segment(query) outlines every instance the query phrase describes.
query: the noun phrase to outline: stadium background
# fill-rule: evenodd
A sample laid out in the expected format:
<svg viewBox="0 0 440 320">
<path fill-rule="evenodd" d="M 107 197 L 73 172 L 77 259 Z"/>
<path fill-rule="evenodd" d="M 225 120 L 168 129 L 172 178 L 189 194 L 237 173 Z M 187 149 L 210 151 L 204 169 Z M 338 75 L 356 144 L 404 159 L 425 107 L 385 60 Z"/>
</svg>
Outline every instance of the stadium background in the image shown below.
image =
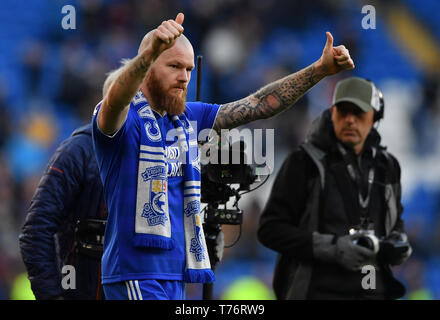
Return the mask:
<svg viewBox="0 0 440 320">
<path fill-rule="evenodd" d="M 229 102 L 247 95 L 267 83 L 306 66 L 319 57 L 325 42 L 325 31 L 332 31 L 336 45 L 343 44 L 349 49 L 356 65 L 356 70 L 325 79 L 300 100 L 295 107 L 274 118 L 253 123 L 250 128 L 275 128 L 275 167 L 273 175 L 263 187 L 243 197 L 239 204 L 245 213 L 241 239 L 234 247 L 225 250 L 223 261 L 217 267 L 214 297 L 218 299 L 272 299 L 271 282 L 276 253 L 258 244 L 256 237 L 257 222 L 274 177 L 288 152 L 298 146 L 314 117 L 330 105 L 334 84 L 341 78 L 354 75 L 370 78 L 382 88 L 386 100 L 385 119 L 379 127 L 384 143 L 399 158 L 402 168 L 404 218 L 414 251 L 413 256 L 403 266 L 395 268 L 395 274 L 407 285 L 408 293 L 403 299 L 440 299 L 440 193 L 440 47 L 440 2 L 436 0 L 398 0 L 385 2 L 341 0 L 300 1 L 252 0 L 92 0 L 46 1 L 3 0 L 0 12 L 0 299 L 32 298 L 19 250 L 17 239 L 32 195 L 50 156 L 61 141 L 68 137 L 74 128 L 90 121 L 92 109 L 101 98 L 101 89 L 106 73 L 117 66 L 121 58 L 134 57 L 141 37 L 165 19 L 174 18 L 179 11 L 185 13 L 185 34 L 193 43 L 196 55 L 204 55 L 202 101 L 219 103 Z M 76 30 L 63 30 L 61 23 L 64 16 L 61 12 L 63 5 L 73 5 L 76 10 Z M 376 11 L 376 29 L 363 30 L 361 23 L 365 15 L 361 11 L 365 4 L 374 4 Z M 227 244 L 232 243 L 238 234 L 238 228 L 227 226 L 224 230 Z M 188 299 L 201 299 L 201 285 L 188 286 Z M 195 99 L 195 71 L 187 100 Z"/>
</svg>

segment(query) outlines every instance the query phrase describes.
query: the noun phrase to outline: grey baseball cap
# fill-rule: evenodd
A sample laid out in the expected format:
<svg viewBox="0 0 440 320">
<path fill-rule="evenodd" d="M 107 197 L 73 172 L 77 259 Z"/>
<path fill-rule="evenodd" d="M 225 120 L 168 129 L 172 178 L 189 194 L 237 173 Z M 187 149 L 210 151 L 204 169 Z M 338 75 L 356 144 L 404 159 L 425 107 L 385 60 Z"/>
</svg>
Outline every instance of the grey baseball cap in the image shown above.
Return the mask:
<svg viewBox="0 0 440 320">
<path fill-rule="evenodd" d="M 359 107 L 362 111 L 367 112 L 372 109 L 376 111 L 380 111 L 380 92 L 372 82 L 358 77 L 352 77 L 341 80 L 337 83 L 334 92 L 333 101 L 333 105 L 336 105 L 341 102 L 350 102 L 354 104 Z"/>
</svg>

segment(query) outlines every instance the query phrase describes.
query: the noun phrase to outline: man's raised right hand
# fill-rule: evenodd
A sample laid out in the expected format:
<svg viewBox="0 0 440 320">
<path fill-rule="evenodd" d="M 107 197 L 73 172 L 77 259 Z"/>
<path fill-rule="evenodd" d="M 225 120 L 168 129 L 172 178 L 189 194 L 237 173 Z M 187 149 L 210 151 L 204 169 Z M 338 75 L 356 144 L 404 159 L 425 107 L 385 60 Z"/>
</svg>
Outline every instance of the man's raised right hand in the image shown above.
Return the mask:
<svg viewBox="0 0 440 320">
<path fill-rule="evenodd" d="M 184 19 L 184 13 L 178 13 L 175 20 L 169 19 L 171 20 L 164 21 L 155 29 L 149 32 L 146 37 L 146 44 L 144 48 L 150 47 L 155 57 L 159 56 L 163 51 L 170 48 L 174 45 L 177 38 L 182 34 L 184 29 L 182 26 Z"/>
</svg>

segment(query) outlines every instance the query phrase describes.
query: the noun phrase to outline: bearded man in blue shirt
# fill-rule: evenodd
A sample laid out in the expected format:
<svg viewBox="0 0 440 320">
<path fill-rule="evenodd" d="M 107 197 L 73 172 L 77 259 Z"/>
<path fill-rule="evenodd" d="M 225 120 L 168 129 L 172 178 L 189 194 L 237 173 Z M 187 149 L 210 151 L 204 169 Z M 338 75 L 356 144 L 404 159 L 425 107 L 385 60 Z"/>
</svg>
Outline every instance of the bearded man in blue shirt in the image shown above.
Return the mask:
<svg viewBox="0 0 440 320">
<path fill-rule="evenodd" d="M 343 46 L 333 47 L 332 35 L 327 32 L 327 41 L 320 59 L 304 69 L 272 83 L 243 99 L 222 105 L 186 101 L 187 88 L 194 65 L 194 51 L 190 42 L 183 34 L 183 14 L 179 13 L 175 20 L 164 21 L 159 27 L 146 34 L 139 47 L 138 55 L 129 61 L 117 72 L 108 92 L 97 106 L 92 120 L 94 146 L 104 190 L 104 196 L 109 210 L 104 242 L 104 252 L 102 260 L 102 281 L 107 299 L 158 299 L 171 300 L 185 299 L 185 283 L 205 283 L 214 281 L 214 275 L 210 267 L 200 215 L 200 158 L 197 145 L 197 138 L 202 130 L 216 130 L 233 128 L 255 120 L 268 118 L 281 112 L 292 105 L 313 86 L 326 76 L 355 67 L 347 49 Z"/>
</svg>

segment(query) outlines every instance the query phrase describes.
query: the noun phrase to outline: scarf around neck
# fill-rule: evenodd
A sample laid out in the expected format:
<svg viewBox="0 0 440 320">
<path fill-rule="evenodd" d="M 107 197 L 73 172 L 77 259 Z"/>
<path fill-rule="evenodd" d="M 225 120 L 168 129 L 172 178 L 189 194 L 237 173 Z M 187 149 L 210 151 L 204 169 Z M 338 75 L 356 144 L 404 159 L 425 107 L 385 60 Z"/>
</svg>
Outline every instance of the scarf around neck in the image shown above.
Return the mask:
<svg viewBox="0 0 440 320">
<path fill-rule="evenodd" d="M 134 245 L 141 248 L 159 248 L 165 250 L 170 250 L 177 246 L 185 245 L 186 267 L 184 274 L 184 282 L 199 283 L 213 282 L 215 278 L 211 268 L 204 235 L 200 210 L 200 162 L 196 134 L 185 114 L 170 116 L 176 130 L 175 134 L 178 138 L 178 157 L 183 161 L 183 174 L 184 182 L 182 191 L 184 196 L 183 212 L 174 214 L 183 214 L 183 225 L 185 237 L 185 244 L 176 244 L 171 235 L 172 231 L 170 219 L 174 219 L 168 208 L 168 182 L 167 178 L 168 164 L 164 137 L 162 137 L 159 126 L 151 108 L 140 90 L 132 102 L 142 122 L 138 167 L 138 179 L 136 197 L 136 213 L 135 222 Z"/>
</svg>

